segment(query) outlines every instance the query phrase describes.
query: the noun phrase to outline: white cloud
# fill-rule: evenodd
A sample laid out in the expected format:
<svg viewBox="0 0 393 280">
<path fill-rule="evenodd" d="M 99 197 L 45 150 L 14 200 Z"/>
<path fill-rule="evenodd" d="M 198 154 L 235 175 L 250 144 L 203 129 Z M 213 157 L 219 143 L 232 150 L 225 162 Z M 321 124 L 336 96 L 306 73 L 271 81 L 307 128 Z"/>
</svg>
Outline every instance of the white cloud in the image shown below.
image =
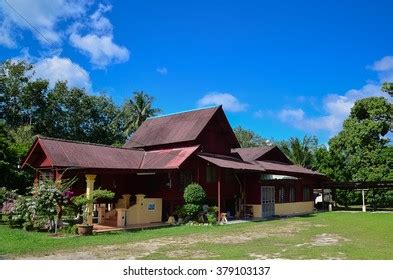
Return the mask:
<svg viewBox="0 0 393 280">
<path fill-rule="evenodd" d="M 299 121 L 304 119 L 304 111 L 301 109 L 284 109 L 280 111 L 278 116 L 280 120 L 285 121 L 289 120 L 294 121 Z"/>
<path fill-rule="evenodd" d="M 90 61 L 95 67 L 100 68 L 105 68 L 108 64 L 115 63 L 121 63 L 127 61 L 129 58 L 129 52 L 126 48 L 113 43 L 113 38 L 111 35 L 107 36 L 99 36 L 95 34 L 88 34 L 84 36 L 77 34 L 70 34 L 70 41 L 73 46 L 81 50 L 81 52 L 86 54 L 90 57 Z"/>
<path fill-rule="evenodd" d="M 314 132 L 322 130 L 327 131 L 332 135 L 334 135 L 342 129 L 343 122 L 348 116 L 355 102 L 360 99 L 375 96 L 382 96 L 386 98 L 391 99 L 388 95 L 381 92 L 381 84 L 386 81 L 393 81 L 393 56 L 386 56 L 375 62 L 370 68 L 378 73 L 380 81 L 376 82 L 371 81 L 367 83 L 360 89 L 352 89 L 343 94 L 328 94 L 323 99 L 323 108 L 324 114 L 321 116 L 308 116 L 302 108 L 283 109 L 277 113 L 280 121 L 291 125 L 301 130 L 309 132 Z"/>
<path fill-rule="evenodd" d="M 57 81 L 67 81 L 70 87 L 82 87 L 91 93 L 92 89 L 92 84 L 88 72 L 79 65 L 73 62 L 68 58 L 53 56 L 54 57 L 47 58 L 37 61 L 34 65 L 34 77 L 39 78 L 45 79 L 49 80 L 50 87 L 53 87 Z"/>
<path fill-rule="evenodd" d="M 346 92 L 344 95 L 332 94 L 325 96 L 323 103 L 323 108 L 325 112 L 325 115 L 316 117 L 307 116 L 305 112 L 301 108 L 291 109 L 282 109 L 278 114 L 280 121 L 287 123 L 299 129 L 309 132 L 315 132 L 321 130 L 327 131 L 332 135 L 336 134 L 337 132 L 341 130 L 343 122 L 350 112 L 355 102 L 360 99 L 373 96 L 382 96 L 380 89 L 380 85 L 376 84 L 367 84 L 360 89 L 352 89 Z"/>
<path fill-rule="evenodd" d="M 85 12 L 87 7 L 91 0 L 35 0 L 35 2 L 23 0 L 10 0 L 6 1 L 0 1 L 0 24 L 1 28 L 0 35 L 0 42 L 3 46 L 11 48 L 17 45 L 16 38 L 21 35 L 20 30 L 30 30 L 39 41 L 43 44 L 60 44 L 64 34 L 58 26 L 60 22 L 80 17 Z"/>
<path fill-rule="evenodd" d="M 380 72 L 381 71 L 388 71 L 393 70 L 393 56 L 386 56 L 381 59 L 375 62 L 371 68 L 376 71 Z"/>
<path fill-rule="evenodd" d="M 393 56 L 386 56 L 381 59 L 375 62 L 371 68 L 372 69 L 378 72 L 379 77 L 382 83 L 383 82 L 393 82 Z"/>
<path fill-rule="evenodd" d="M 199 107 L 211 106 L 216 105 L 216 106 L 221 105 L 223 105 L 224 109 L 230 112 L 241 112 L 246 110 L 248 106 L 246 103 L 241 103 L 236 97 L 231 94 L 227 93 L 214 92 L 207 94 L 197 102 Z"/>
<path fill-rule="evenodd" d="M 88 21 L 75 23 L 69 30 L 69 39 L 72 46 L 80 50 L 84 54 L 90 57 L 90 62 L 97 68 L 104 68 L 108 65 L 114 63 L 123 63 L 129 59 L 129 52 L 127 48 L 116 44 L 113 40 L 113 28 L 111 23 L 108 18 L 104 17 L 103 13 L 110 11 L 112 7 L 109 5 L 104 5 L 100 4 L 97 10 L 90 16 Z"/>
<path fill-rule="evenodd" d="M 19 0 L 9 0 L 7 1 L 0 1 L 0 44 L 8 48 L 13 48 L 17 47 L 17 39 L 23 35 L 23 31 L 29 30 L 39 40 L 41 44 L 53 48 L 58 48 L 62 46 L 63 40 L 68 35 L 70 44 L 89 57 L 92 64 L 98 68 L 105 68 L 108 64 L 126 62 L 129 58 L 129 52 L 127 48 L 114 43 L 113 28 L 112 24 L 108 18 L 103 14 L 112 10 L 112 5 L 107 5 L 99 4 L 96 10 L 89 16 L 87 16 L 94 0 L 37 0 L 33 1 Z"/>
<path fill-rule="evenodd" d="M 160 68 L 156 68 L 156 72 L 157 72 L 161 75 L 167 75 L 168 73 L 168 71 L 166 67 L 158 67 Z"/>
</svg>

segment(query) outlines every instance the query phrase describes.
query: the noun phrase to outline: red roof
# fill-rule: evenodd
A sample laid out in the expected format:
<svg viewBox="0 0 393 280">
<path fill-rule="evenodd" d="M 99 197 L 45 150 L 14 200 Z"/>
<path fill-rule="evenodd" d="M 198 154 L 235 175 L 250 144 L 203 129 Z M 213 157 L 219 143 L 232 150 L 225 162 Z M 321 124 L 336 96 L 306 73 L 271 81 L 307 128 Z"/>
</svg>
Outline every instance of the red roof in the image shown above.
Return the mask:
<svg viewBox="0 0 393 280">
<path fill-rule="evenodd" d="M 42 167 L 72 167 L 102 169 L 129 169 L 133 170 L 148 169 L 174 169 L 179 168 L 184 161 L 197 150 L 199 146 L 190 147 L 175 149 L 170 149 L 147 152 L 141 150 L 121 148 L 117 148 L 109 146 L 58 139 L 45 138 L 39 137 L 33 145 L 28 155 L 21 166 L 23 167 L 27 164 Z M 45 161 L 39 160 L 44 153 Z"/>
<path fill-rule="evenodd" d="M 232 149 L 232 153 L 236 153 L 245 161 L 251 161 L 256 160 L 261 157 L 268 152 L 274 148 L 276 147 L 274 146 L 269 146 L 265 145 L 267 146 L 254 147 L 246 148 L 242 148 Z"/>
<path fill-rule="evenodd" d="M 268 172 L 274 172 L 285 173 L 296 174 L 317 175 L 324 175 L 322 174 L 317 172 L 303 167 L 298 165 L 281 163 L 276 162 L 262 161 L 253 161 L 252 163 L 261 167 L 267 171 Z"/>
<path fill-rule="evenodd" d="M 124 146 L 125 148 L 146 147 L 168 144 L 187 142 L 196 140 L 206 126 L 216 113 L 220 110 L 222 111 L 222 106 L 210 108 L 195 110 L 174 114 L 151 118 L 146 120 L 127 142 Z"/>
<path fill-rule="evenodd" d="M 182 148 L 168 149 L 158 150 L 145 152 L 145 156 L 141 165 L 140 169 L 176 169 L 180 167 L 182 163 L 194 153 L 199 147 L 199 146 L 186 147 Z"/>
<path fill-rule="evenodd" d="M 200 153 L 197 156 L 217 166 L 224 168 L 226 168 L 238 170 L 259 171 L 265 171 L 262 167 L 249 163 L 245 162 L 240 159 L 233 157 L 214 154 Z"/>
</svg>

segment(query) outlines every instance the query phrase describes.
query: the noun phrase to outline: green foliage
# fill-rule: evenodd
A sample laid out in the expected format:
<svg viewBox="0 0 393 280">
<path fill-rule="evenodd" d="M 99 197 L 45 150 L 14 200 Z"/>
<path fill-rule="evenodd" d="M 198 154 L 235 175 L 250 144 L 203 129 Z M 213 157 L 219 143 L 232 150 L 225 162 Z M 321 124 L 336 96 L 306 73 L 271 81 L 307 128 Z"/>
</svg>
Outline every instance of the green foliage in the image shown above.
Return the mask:
<svg viewBox="0 0 393 280">
<path fill-rule="evenodd" d="M 109 200 L 114 198 L 115 193 L 110 191 L 98 188 L 92 191 L 89 196 L 85 194 L 73 197 L 71 201 L 74 204 L 79 208 L 83 210 L 83 223 L 87 225 L 87 218 L 89 214 L 89 210 L 88 205 L 91 204 L 95 203 L 99 200 Z"/>
<path fill-rule="evenodd" d="M 315 154 L 315 158 L 314 167 L 334 180 L 344 182 L 393 180 L 393 146 L 389 145 L 389 141 L 386 136 L 391 128 L 393 117 L 393 106 L 384 97 L 372 97 L 359 100 L 355 103 L 348 118 L 344 122 L 342 131 L 329 140 L 329 150 L 322 148 L 318 148 Z M 359 195 L 349 191 L 342 190 L 337 192 L 335 199 L 341 204 L 346 206 L 359 203 Z M 368 197 L 368 202 L 377 205 L 381 205 L 387 201 L 384 196 L 377 191 L 372 191 Z M 376 194 L 371 196 L 372 192 Z"/>
<path fill-rule="evenodd" d="M 382 89 L 382 91 L 386 92 L 391 96 L 393 96 L 393 83 L 391 82 L 384 82 L 381 89 Z"/>
<path fill-rule="evenodd" d="M 201 205 L 194 204 L 188 203 L 183 206 L 184 212 L 186 215 L 187 216 L 194 218 L 197 217 L 198 213 L 201 211 L 202 207 Z"/>
<path fill-rule="evenodd" d="M 391 190 L 370 189 L 367 193 L 366 196 L 366 200 L 367 204 L 370 204 L 373 210 L 377 210 L 379 208 L 389 208 L 393 207 L 393 191 Z"/>
<path fill-rule="evenodd" d="M 122 109 L 122 113 L 125 123 L 124 132 L 127 137 L 131 135 L 135 130 L 139 128 L 142 123 L 148 118 L 155 116 L 161 112 L 161 110 L 153 107 L 154 96 L 153 97 L 142 91 L 138 91 L 133 93 L 133 97 L 124 104 Z"/>
<path fill-rule="evenodd" d="M 189 203 L 192 204 L 202 205 L 206 198 L 206 194 L 204 190 L 199 184 L 196 183 L 192 183 L 186 187 L 184 191 L 184 199 L 187 204 Z"/>
<path fill-rule="evenodd" d="M 1 180 L 0 183 L 0 187 L 4 187 L 9 188 L 9 186 L 13 186 L 21 194 L 25 193 L 32 180 L 32 176 L 30 172 L 21 171 L 18 167 L 21 157 L 21 153 L 24 152 L 24 148 L 22 148 L 22 145 L 13 138 L 9 129 L 4 122 L 5 121 L 0 121 L 0 176 Z"/>
<path fill-rule="evenodd" d="M 68 225 L 66 226 L 60 231 L 67 234 L 71 234 L 74 235 L 78 233 L 78 229 L 77 225 Z"/>
<path fill-rule="evenodd" d="M 156 115 L 160 110 L 152 107 L 153 97 L 141 92 L 134 94 L 134 99 L 129 101 L 123 106 L 117 106 L 112 99 L 105 95 L 90 95 L 84 88 L 72 88 L 67 85 L 67 81 L 59 81 L 50 89 L 48 80 L 33 79 L 34 66 L 25 61 L 8 60 L 0 64 L 0 176 L 1 180 L 0 186 L 11 186 L 17 189 L 19 193 L 24 194 L 32 179 L 32 170 L 19 170 L 17 166 L 30 147 L 33 140 L 33 135 L 37 135 L 118 146 L 124 142 L 127 136 L 138 127 L 147 118 Z M 131 127 L 127 134 L 123 132 Z"/>
<path fill-rule="evenodd" d="M 208 213 L 207 216 L 208 223 L 213 225 L 217 224 L 217 217 L 216 213 Z"/>
<path fill-rule="evenodd" d="M 0 208 L 2 207 L 3 203 L 4 202 L 6 198 L 7 190 L 5 187 L 0 187 Z"/>
<path fill-rule="evenodd" d="M 186 187 L 184 191 L 184 195 L 183 196 L 186 204 L 183 207 L 183 212 L 186 216 L 188 219 L 197 220 L 198 218 L 198 214 L 202 209 L 202 205 L 206 198 L 206 194 L 204 190 L 199 184 L 195 183 L 192 183 Z"/>
<path fill-rule="evenodd" d="M 357 101 L 351 111 L 350 115 L 344 122 L 343 130 L 329 141 L 330 153 L 330 157 L 335 160 L 332 164 L 332 170 L 341 170 L 345 181 L 370 181 L 387 180 L 393 178 L 393 169 L 392 146 L 387 145 L 388 140 L 384 137 L 388 132 L 393 119 L 393 107 L 385 98 L 379 97 L 372 97 Z"/>
<path fill-rule="evenodd" d="M 300 139 L 296 137 L 292 137 L 287 141 L 282 141 L 277 143 L 278 146 L 283 153 L 295 164 L 297 164 L 307 168 L 312 168 L 314 160 L 314 154 L 318 147 L 318 139 L 314 136 L 304 136 L 304 138 Z"/>
<path fill-rule="evenodd" d="M 239 126 L 235 128 L 234 127 L 234 132 L 238 140 L 241 147 L 244 148 L 253 147 L 257 147 L 270 144 L 270 142 L 259 135 L 253 131 L 248 129 L 246 129 L 240 126 Z"/>
<path fill-rule="evenodd" d="M 25 196 L 21 195 L 15 197 L 15 192 L 9 191 L 8 192 L 7 198 L 9 205 L 4 204 L 5 212 L 11 216 L 11 225 L 16 226 L 22 226 L 26 229 L 46 229 L 51 230 L 55 229 L 55 222 L 59 220 L 63 205 L 69 202 L 68 191 L 69 187 L 75 182 L 75 178 L 70 180 L 65 180 L 63 184 L 59 185 L 52 181 L 41 181 L 37 187 L 32 190 L 30 194 Z"/>
</svg>

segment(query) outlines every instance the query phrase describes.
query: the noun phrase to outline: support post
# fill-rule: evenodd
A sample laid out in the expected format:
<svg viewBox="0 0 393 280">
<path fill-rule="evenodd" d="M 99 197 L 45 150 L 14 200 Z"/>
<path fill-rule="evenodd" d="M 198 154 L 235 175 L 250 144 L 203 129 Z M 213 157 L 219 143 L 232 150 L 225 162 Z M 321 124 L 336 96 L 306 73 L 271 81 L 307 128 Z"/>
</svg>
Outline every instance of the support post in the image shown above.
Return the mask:
<svg viewBox="0 0 393 280">
<path fill-rule="evenodd" d="M 365 197 L 365 191 L 366 190 L 362 189 L 362 212 L 366 212 Z"/>
<path fill-rule="evenodd" d="M 106 207 L 100 207 L 102 206 L 98 207 L 98 224 L 102 225 L 103 223 L 104 225 L 106 212 Z"/>
<path fill-rule="evenodd" d="M 222 168 L 218 167 L 218 176 L 217 187 L 218 189 L 217 188 L 218 195 L 217 193 L 218 199 L 218 222 L 220 222 L 221 216 L 221 169 Z"/>
<path fill-rule="evenodd" d="M 92 193 L 94 190 L 94 184 L 96 177 L 96 175 L 94 174 L 87 174 L 85 175 L 86 179 L 86 196 L 87 198 L 91 198 Z M 93 210 L 93 203 L 89 203 L 86 210 L 87 210 L 87 223 L 91 225 L 92 223 L 93 225 L 93 216 L 92 218 Z"/>
</svg>

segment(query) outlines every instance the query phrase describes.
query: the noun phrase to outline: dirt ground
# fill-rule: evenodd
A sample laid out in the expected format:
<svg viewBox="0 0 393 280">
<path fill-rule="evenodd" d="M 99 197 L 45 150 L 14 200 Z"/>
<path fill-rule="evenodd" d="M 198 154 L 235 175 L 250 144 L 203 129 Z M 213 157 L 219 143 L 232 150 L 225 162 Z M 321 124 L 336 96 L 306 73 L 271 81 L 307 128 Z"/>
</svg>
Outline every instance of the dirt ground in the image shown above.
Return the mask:
<svg viewBox="0 0 393 280">
<path fill-rule="evenodd" d="M 83 260 L 104 259 L 108 260 L 113 259 L 139 259 L 144 258 L 154 253 L 162 251 L 168 258 L 189 259 L 196 259 L 219 258 L 217 254 L 203 250 L 195 249 L 191 250 L 190 246 L 203 242 L 214 244 L 224 244 L 233 245 L 245 243 L 258 239 L 268 238 L 270 236 L 279 236 L 283 237 L 293 235 L 303 230 L 312 226 L 317 227 L 324 227 L 324 225 L 315 225 L 305 222 L 293 222 L 284 226 L 276 227 L 268 227 L 258 228 L 258 226 L 248 228 L 239 232 L 224 235 L 212 234 L 195 234 L 183 236 L 175 236 L 152 239 L 140 242 L 133 242 L 114 245 L 105 245 L 81 248 L 77 251 L 60 251 L 53 254 L 42 256 L 25 256 L 24 259 L 40 259 L 63 260 Z M 297 247 L 328 246 L 335 245 L 341 242 L 347 241 L 347 239 L 337 235 L 328 233 L 314 236 L 310 242 L 294 245 Z M 253 259 L 280 259 L 288 248 L 282 248 L 279 252 L 272 254 L 250 254 L 249 257 Z"/>
</svg>

